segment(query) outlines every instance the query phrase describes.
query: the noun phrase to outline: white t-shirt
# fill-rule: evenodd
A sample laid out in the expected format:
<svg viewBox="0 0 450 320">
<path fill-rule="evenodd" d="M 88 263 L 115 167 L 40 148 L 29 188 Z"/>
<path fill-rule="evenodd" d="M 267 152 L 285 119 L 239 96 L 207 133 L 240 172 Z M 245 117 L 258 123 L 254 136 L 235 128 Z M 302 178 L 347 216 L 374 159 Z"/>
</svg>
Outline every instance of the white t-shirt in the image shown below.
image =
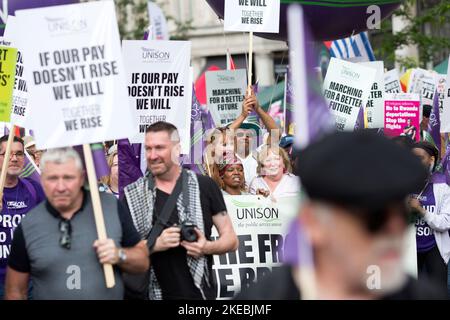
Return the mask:
<svg viewBox="0 0 450 320">
<path fill-rule="evenodd" d="M 285 173 L 281 180 L 274 190 L 269 194 L 273 198 L 295 196 L 300 193 L 300 182 L 298 177 L 290 173 Z M 250 184 L 249 189 L 250 194 L 256 194 L 257 189 L 262 189 L 270 191 L 269 187 L 265 181 L 262 176 L 259 176 L 254 178 Z"/>
<path fill-rule="evenodd" d="M 252 153 L 245 158 L 241 158 L 240 156 L 236 154 L 237 158 L 241 161 L 244 169 L 245 184 L 248 186 L 253 179 L 257 176 L 257 168 L 258 164 L 256 159 L 253 157 Z"/>
</svg>

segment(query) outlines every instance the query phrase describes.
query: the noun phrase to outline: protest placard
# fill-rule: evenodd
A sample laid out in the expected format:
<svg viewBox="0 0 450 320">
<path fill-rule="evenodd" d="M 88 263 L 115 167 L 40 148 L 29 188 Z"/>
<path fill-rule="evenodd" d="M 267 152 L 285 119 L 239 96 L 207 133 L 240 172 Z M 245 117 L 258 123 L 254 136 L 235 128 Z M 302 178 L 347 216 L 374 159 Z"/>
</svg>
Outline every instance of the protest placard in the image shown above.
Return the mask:
<svg viewBox="0 0 450 320">
<path fill-rule="evenodd" d="M 129 112 L 124 70 L 115 10 L 113 0 L 16 11 L 19 44 L 26 60 L 25 75 L 29 92 L 29 104 L 37 107 L 30 109 L 37 148 L 43 149 L 118 139 L 131 136 L 133 131 L 131 116 Z M 33 33 L 29 29 L 29 25 L 33 26 Z M 52 120 L 50 125 L 48 121 L 50 115 Z M 39 37 L 35 36 L 38 31 Z"/>
<path fill-rule="evenodd" d="M 436 87 L 436 91 L 438 95 L 438 101 L 439 111 L 440 119 L 442 116 L 444 99 L 445 97 L 446 81 L 447 75 L 441 74 L 437 74 L 435 75 Z"/>
<path fill-rule="evenodd" d="M 396 69 L 392 69 L 384 74 L 384 78 L 385 90 L 386 93 L 402 93 L 402 90 L 398 72 Z"/>
<path fill-rule="evenodd" d="M 254 32 L 279 33 L 280 6 L 280 0 L 225 0 L 224 17 L 224 31 L 249 31 Z"/>
<path fill-rule="evenodd" d="M 172 41 L 154 40 L 150 41 L 138 40 L 125 40 L 123 44 L 123 53 L 127 79 L 129 103 L 133 115 L 134 127 L 134 133 L 130 140 L 133 143 L 143 143 L 146 128 L 153 123 L 159 121 L 164 121 L 172 123 L 179 129 L 182 142 L 182 150 L 189 152 L 189 134 L 191 101 L 189 99 L 192 86 L 190 79 L 190 54 L 191 44 L 187 41 Z"/>
<path fill-rule="evenodd" d="M 124 138 L 132 135 L 132 120 L 128 107 L 128 100 L 114 2 L 109 0 L 104 1 L 16 11 L 18 30 L 18 45 L 22 50 L 27 63 L 26 74 L 28 80 L 29 103 L 38 107 L 30 109 L 37 148 L 44 149 L 83 144 L 83 148 L 98 240 L 106 240 L 107 236 L 97 184 L 97 180 L 92 153 L 89 143 Z M 103 264 L 106 287 L 111 288 L 115 286 L 114 272 L 111 264 Z M 29 32 L 29 25 L 33 25 L 33 33 Z M 51 115 L 52 123 L 47 122 Z"/>
<path fill-rule="evenodd" d="M 0 121 L 6 122 L 10 121 L 11 108 L 15 78 L 17 55 L 17 49 L 4 46 L 0 46 Z"/>
<path fill-rule="evenodd" d="M 331 113 L 335 116 L 337 130 L 342 131 L 350 131 L 354 130 L 360 107 L 365 106 L 367 102 L 373 84 L 375 80 L 376 73 L 376 69 L 334 58 L 331 58 L 323 86 L 324 90 L 324 95 Z"/>
<path fill-rule="evenodd" d="M 367 113 L 367 120 L 368 128 L 384 128 L 384 65 L 383 61 L 372 61 L 370 62 L 361 62 L 360 64 L 364 66 L 370 67 L 376 69 L 375 81 L 372 86 L 370 94 L 366 105 Z"/>
<path fill-rule="evenodd" d="M 386 94 L 385 101 L 385 126 L 384 131 L 387 136 L 398 136 L 403 135 L 408 136 L 412 139 L 418 141 L 420 140 L 420 99 L 418 94 L 404 93 L 398 94 Z"/>
<path fill-rule="evenodd" d="M 416 68 L 411 72 L 410 79 L 408 83 L 408 93 L 415 93 L 419 94 L 421 101 L 421 106 L 427 105 L 432 106 L 433 104 L 433 100 L 435 89 L 435 75 L 431 72 L 427 70 Z"/>
<path fill-rule="evenodd" d="M 28 94 L 27 83 L 24 70 L 25 66 L 22 52 L 15 43 L 17 43 L 16 39 L 18 38 L 17 31 L 17 18 L 14 16 L 8 16 L 8 23 L 5 29 L 4 39 L 10 43 L 9 45 L 13 47 L 17 47 L 18 49 L 16 65 L 16 69 L 14 86 L 13 97 L 11 112 L 11 117 L 10 121 L 15 125 L 28 129 L 32 129 L 31 119 L 28 115 Z"/>
<path fill-rule="evenodd" d="M 274 202 L 260 196 L 247 195 L 243 196 L 225 196 L 227 211 L 231 218 L 234 229 L 239 239 L 239 247 L 236 251 L 214 257 L 213 271 L 217 281 L 217 295 L 218 299 L 232 298 L 242 287 L 246 287 L 270 272 L 275 267 L 280 266 L 283 259 L 284 249 L 289 225 L 298 212 L 299 199 L 294 197 L 279 198 Z M 212 237 L 217 237 L 217 231 L 213 229 Z"/>
<path fill-rule="evenodd" d="M 440 120 L 441 120 L 441 125 L 440 129 L 441 133 L 446 133 L 450 132 L 450 64 L 449 62 L 447 73 L 446 83 L 445 88 L 443 104 L 443 109 Z M 450 55 L 449 58 L 450 60 Z"/>
<path fill-rule="evenodd" d="M 206 87 L 208 108 L 217 127 L 223 126 L 233 121 L 241 114 L 243 101 L 245 97 L 247 87 L 246 70 L 242 69 L 230 70 L 210 71 L 206 72 Z"/>
</svg>

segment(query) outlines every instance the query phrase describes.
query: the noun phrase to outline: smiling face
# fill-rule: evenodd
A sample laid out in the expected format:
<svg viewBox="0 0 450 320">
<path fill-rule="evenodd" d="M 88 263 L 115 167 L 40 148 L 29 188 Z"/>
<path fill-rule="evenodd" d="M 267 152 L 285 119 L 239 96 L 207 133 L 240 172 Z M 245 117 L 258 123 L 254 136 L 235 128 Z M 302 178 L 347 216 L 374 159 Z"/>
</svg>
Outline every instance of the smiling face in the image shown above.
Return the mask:
<svg viewBox="0 0 450 320">
<path fill-rule="evenodd" d="M 170 134 L 166 131 L 158 131 L 156 132 L 147 132 L 145 138 L 145 151 L 147 163 L 147 166 L 151 173 L 156 177 L 165 174 L 170 171 L 173 167 L 178 165 L 175 159 L 179 159 L 180 151 L 180 144 L 178 139 L 178 141 L 171 139 Z"/>
<path fill-rule="evenodd" d="M 285 167 L 284 166 L 283 158 L 280 154 L 276 154 L 272 151 L 269 151 L 268 156 L 263 159 L 262 160 L 262 175 L 267 176 L 279 176 L 283 175 Z"/>
</svg>

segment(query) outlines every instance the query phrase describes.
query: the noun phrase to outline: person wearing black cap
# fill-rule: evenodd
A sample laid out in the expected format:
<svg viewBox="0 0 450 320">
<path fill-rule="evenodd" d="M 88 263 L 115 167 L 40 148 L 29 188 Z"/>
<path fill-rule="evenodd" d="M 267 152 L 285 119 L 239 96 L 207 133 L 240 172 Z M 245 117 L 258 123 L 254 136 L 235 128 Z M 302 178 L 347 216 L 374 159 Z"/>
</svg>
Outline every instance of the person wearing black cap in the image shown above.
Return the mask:
<svg viewBox="0 0 450 320">
<path fill-rule="evenodd" d="M 325 299 L 402 299 L 445 298 L 431 287 L 420 284 L 407 275 L 403 268 L 403 240 L 407 226 L 407 218 L 410 212 L 406 201 L 407 195 L 418 190 L 426 178 L 427 174 L 420 162 L 411 152 L 384 137 L 363 131 L 357 132 L 342 132 L 326 136 L 301 151 L 298 161 L 298 172 L 307 197 L 300 206 L 298 222 L 301 227 L 299 234 L 308 239 L 309 250 L 304 246 L 298 251 L 299 259 L 280 268 L 248 290 L 244 289 L 236 299 L 297 299 L 302 298 Z M 312 265 L 313 276 L 305 277 L 300 276 Z M 285 256 L 290 252 L 284 252 Z"/>
<path fill-rule="evenodd" d="M 445 176 L 436 172 L 435 171 L 439 156 L 438 149 L 426 141 L 422 141 L 415 144 L 412 150 L 419 158 L 430 173 L 429 179 L 423 182 L 424 186 L 419 194 L 414 195 L 410 201 L 412 207 L 417 210 L 418 216 L 416 223 L 417 258 L 419 278 L 428 279 L 443 287 L 443 289 L 447 290 L 447 265 L 450 258 L 450 189 L 445 180 Z"/>
</svg>

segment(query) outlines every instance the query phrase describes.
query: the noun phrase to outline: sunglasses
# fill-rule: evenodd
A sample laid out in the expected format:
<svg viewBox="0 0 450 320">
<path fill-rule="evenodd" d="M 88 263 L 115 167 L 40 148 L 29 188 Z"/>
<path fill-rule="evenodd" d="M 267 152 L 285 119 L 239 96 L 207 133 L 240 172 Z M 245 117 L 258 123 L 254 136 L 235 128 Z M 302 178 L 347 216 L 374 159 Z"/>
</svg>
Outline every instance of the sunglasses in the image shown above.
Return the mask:
<svg viewBox="0 0 450 320">
<path fill-rule="evenodd" d="M 71 239 L 72 229 L 71 225 L 70 220 L 66 220 L 64 219 L 59 222 L 59 229 L 61 233 L 60 242 L 61 247 L 65 248 L 66 249 L 70 249 L 71 247 Z"/>
</svg>

